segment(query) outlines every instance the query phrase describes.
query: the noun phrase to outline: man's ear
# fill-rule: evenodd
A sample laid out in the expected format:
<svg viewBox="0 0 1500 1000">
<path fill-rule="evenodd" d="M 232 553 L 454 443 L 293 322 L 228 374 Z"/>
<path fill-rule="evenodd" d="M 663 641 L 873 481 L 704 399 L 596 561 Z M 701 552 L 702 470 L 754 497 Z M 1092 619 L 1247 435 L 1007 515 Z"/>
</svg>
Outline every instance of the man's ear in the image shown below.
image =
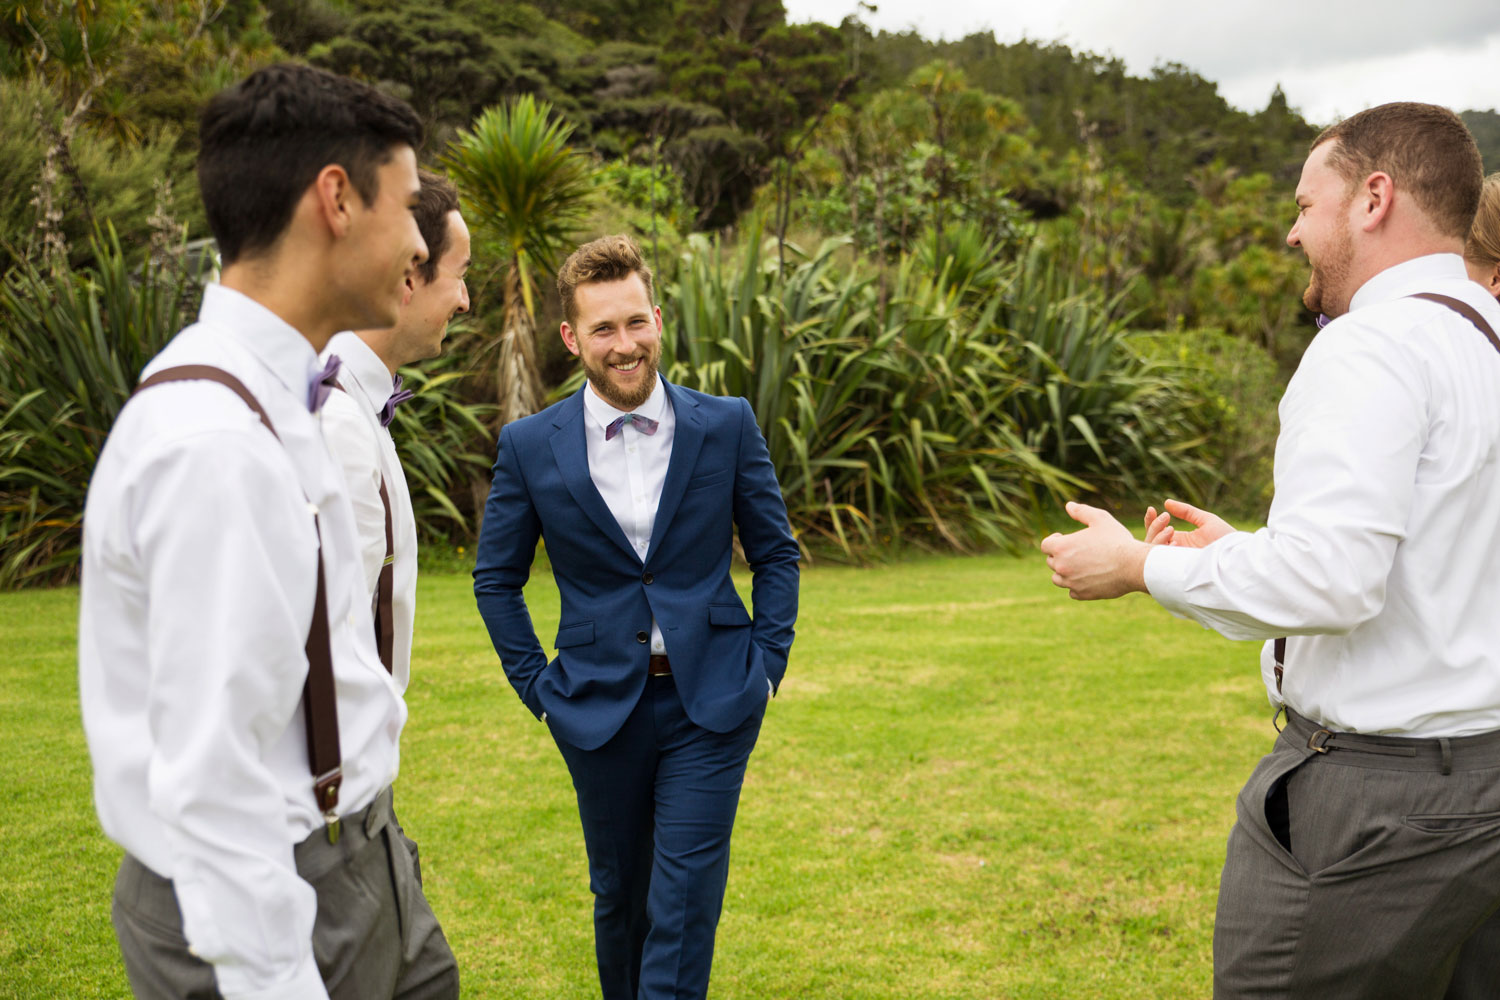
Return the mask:
<svg viewBox="0 0 1500 1000">
<path fill-rule="evenodd" d="M 569 352 L 577 357 L 580 354 L 576 333 L 570 325 L 565 321 L 560 324 L 559 332 L 562 340 Z"/>
<path fill-rule="evenodd" d="M 1368 176 L 1356 194 L 1357 202 L 1360 208 L 1360 227 L 1367 232 L 1375 230 L 1387 217 L 1392 208 L 1395 192 L 1394 184 L 1389 175 L 1382 171 L 1377 171 Z"/>
<path fill-rule="evenodd" d="M 402 298 L 401 305 L 404 307 L 410 304 L 414 295 L 415 289 L 415 280 L 413 275 L 408 275 L 404 280 L 405 288 Z"/>
<path fill-rule="evenodd" d="M 352 219 L 350 208 L 351 199 L 358 197 L 344 168 L 336 164 L 329 164 L 318 173 L 312 185 L 312 190 L 316 203 L 318 216 L 336 239 L 347 233 Z"/>
</svg>

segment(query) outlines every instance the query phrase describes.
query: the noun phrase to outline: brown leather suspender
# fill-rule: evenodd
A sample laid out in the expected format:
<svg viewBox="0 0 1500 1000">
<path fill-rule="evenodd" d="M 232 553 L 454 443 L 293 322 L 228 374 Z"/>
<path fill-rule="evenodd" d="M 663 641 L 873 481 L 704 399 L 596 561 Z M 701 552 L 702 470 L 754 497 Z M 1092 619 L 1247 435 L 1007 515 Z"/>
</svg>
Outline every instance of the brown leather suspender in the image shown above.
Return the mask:
<svg viewBox="0 0 1500 1000">
<path fill-rule="evenodd" d="M 375 599 L 372 609 L 374 621 L 374 632 L 380 661 L 389 674 L 393 674 L 394 617 L 393 613 L 394 567 L 393 514 L 384 474 L 380 475 L 379 495 L 383 505 L 386 548 L 378 578 Z M 348 390 L 336 379 L 333 387 L 347 394 Z"/>
<path fill-rule="evenodd" d="M 336 842 L 340 831 L 337 809 L 342 778 L 340 746 L 320 527 L 317 514 L 313 507 L 314 525 L 318 540 L 316 592 L 313 613 L 305 645 L 308 668 L 304 689 L 304 709 L 309 765 L 314 781 L 315 801 L 326 822 L 330 843 Z M 205 365 L 185 365 L 162 370 L 142 381 L 132 393 L 132 397 L 151 387 L 169 382 L 206 380 L 219 383 L 237 394 L 279 442 L 279 438 L 267 413 L 245 386 L 234 376 L 218 368 Z"/>
<path fill-rule="evenodd" d="M 393 519 L 391 505 L 385 479 L 382 474 L 379 489 L 379 493 L 384 509 L 384 523 L 386 548 L 377 583 L 376 602 L 374 610 L 375 635 L 380 659 L 388 673 L 393 673 L 393 650 L 394 628 L 393 610 L 394 568 Z"/>
<path fill-rule="evenodd" d="M 1443 305 L 1464 317 L 1482 333 L 1496 350 L 1500 353 L 1500 338 L 1478 310 L 1469 304 L 1457 298 L 1436 293 L 1418 293 L 1407 297 L 1427 300 Z M 1274 669 L 1277 691 L 1281 690 L 1285 664 L 1286 638 L 1276 638 L 1273 645 Z"/>
</svg>

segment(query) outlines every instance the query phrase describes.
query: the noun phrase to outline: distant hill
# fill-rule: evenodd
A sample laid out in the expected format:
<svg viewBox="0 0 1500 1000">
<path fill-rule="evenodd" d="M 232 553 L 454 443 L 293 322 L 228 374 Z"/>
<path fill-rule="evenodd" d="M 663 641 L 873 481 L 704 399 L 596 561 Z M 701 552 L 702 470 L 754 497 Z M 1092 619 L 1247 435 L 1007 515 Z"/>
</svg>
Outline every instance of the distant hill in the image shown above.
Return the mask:
<svg viewBox="0 0 1500 1000">
<path fill-rule="evenodd" d="M 1500 113 L 1493 109 L 1486 111 L 1470 110 L 1461 112 L 1460 116 L 1475 137 L 1483 158 L 1486 175 L 1500 170 Z"/>
</svg>

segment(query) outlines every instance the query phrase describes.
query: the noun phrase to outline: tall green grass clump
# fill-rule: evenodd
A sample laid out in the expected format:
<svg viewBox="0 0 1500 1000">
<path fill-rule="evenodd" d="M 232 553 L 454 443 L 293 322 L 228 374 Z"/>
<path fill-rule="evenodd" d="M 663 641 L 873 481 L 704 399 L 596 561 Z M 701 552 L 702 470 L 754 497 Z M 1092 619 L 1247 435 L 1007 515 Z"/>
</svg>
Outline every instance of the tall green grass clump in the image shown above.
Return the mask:
<svg viewBox="0 0 1500 1000">
<path fill-rule="evenodd" d="M 132 268 L 112 228 L 92 238 L 90 267 L 50 273 L 28 260 L 10 269 L 0 283 L 0 588 L 73 579 L 77 573 L 84 501 L 95 462 L 116 416 L 136 384 L 141 369 L 197 311 L 202 289 L 195 269 L 181 263 L 148 261 L 138 271 Z"/>
</svg>

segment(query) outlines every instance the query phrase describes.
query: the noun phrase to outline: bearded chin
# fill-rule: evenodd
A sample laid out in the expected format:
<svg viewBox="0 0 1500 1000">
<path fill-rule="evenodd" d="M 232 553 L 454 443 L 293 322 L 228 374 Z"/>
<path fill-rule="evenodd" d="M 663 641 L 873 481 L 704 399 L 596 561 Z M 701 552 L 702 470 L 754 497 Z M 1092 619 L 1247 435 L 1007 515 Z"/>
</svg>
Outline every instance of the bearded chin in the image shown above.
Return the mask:
<svg viewBox="0 0 1500 1000">
<path fill-rule="evenodd" d="M 601 397 L 620 410 L 630 411 L 643 404 L 650 396 L 655 387 L 659 367 L 653 357 L 642 358 L 646 376 L 642 381 L 640 388 L 631 392 L 624 391 L 610 379 L 610 369 L 606 364 L 597 369 L 585 365 L 585 372 L 588 380 Z"/>
</svg>

